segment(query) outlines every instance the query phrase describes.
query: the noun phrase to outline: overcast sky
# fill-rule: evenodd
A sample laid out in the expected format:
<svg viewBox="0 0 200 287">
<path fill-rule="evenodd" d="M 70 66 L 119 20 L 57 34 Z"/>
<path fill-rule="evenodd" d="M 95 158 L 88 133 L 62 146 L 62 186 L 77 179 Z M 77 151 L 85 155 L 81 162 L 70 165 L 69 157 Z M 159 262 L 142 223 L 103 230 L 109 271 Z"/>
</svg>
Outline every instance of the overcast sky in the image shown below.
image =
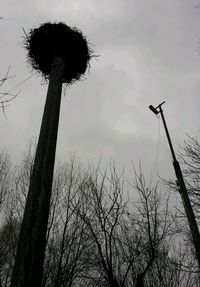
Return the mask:
<svg viewBox="0 0 200 287">
<path fill-rule="evenodd" d="M 0 21 L 0 74 L 2 79 L 9 65 L 11 68 L 11 74 L 16 75 L 0 91 L 11 89 L 30 75 L 34 73 L 26 61 L 26 50 L 22 47 L 23 33 L 22 26 L 28 34 L 28 30 L 47 21 L 62 21 L 69 25 L 78 27 L 89 40 L 95 53 L 101 56 L 91 61 L 91 68 L 86 74 L 86 80 L 78 82 L 67 89 L 66 96 L 62 98 L 62 104 L 59 129 L 57 155 L 58 159 L 66 160 L 71 152 L 76 152 L 83 161 L 92 160 L 97 160 L 101 154 L 105 161 L 114 158 L 122 166 L 126 164 L 128 171 L 132 163 L 137 166 L 140 160 L 145 168 L 150 172 L 156 168 L 160 171 L 161 176 L 168 176 L 173 173 L 171 166 L 171 158 L 161 121 L 159 133 L 159 121 L 147 107 L 151 104 L 156 106 L 165 100 L 164 111 L 176 151 L 186 137 L 186 133 L 193 135 L 199 135 L 200 111 L 200 55 L 199 51 L 200 9 L 194 7 L 200 3 L 194 0 L 170 0 L 166 1 L 154 0 L 56 0 L 22 0 L 18 1 L 6 0 L 1 5 L 1 15 L 7 19 Z M 41 75 L 36 75 L 31 78 L 13 92 L 21 91 L 19 95 L 6 110 L 7 119 L 0 113 L 1 140 L 0 149 L 6 148 L 15 160 L 19 160 L 23 150 L 30 139 L 38 136 L 46 94 L 47 86 L 42 83 Z"/>
</svg>

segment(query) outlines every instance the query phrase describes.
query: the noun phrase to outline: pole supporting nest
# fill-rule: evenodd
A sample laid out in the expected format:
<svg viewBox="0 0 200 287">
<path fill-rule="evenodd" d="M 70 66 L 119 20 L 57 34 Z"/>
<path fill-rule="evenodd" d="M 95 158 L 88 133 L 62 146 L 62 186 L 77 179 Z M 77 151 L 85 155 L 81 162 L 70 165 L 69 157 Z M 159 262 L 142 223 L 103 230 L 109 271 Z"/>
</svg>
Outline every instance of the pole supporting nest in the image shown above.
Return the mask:
<svg viewBox="0 0 200 287">
<path fill-rule="evenodd" d="M 25 45 L 28 51 L 28 58 L 33 68 L 40 72 L 49 82 L 46 100 L 35 158 L 31 175 L 29 189 L 22 223 L 18 241 L 17 250 L 10 287 L 37 287 L 41 286 L 43 271 L 43 266 L 45 255 L 45 249 L 47 242 L 46 238 L 51 195 L 57 138 L 59 119 L 62 88 L 62 84 L 72 84 L 75 80 L 79 80 L 84 74 L 89 64 L 91 57 L 91 51 L 88 46 L 87 40 L 78 29 L 72 28 L 63 23 L 44 23 L 38 28 L 31 30 L 25 40 Z"/>
</svg>

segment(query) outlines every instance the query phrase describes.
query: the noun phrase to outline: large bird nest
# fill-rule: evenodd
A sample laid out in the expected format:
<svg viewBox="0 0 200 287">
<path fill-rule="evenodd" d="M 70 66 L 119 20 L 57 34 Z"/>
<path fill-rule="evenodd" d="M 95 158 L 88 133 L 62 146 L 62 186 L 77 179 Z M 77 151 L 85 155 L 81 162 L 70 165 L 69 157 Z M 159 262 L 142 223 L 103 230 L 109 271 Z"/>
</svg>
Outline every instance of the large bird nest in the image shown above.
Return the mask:
<svg viewBox="0 0 200 287">
<path fill-rule="evenodd" d="M 31 64 L 33 68 L 40 72 L 46 79 L 49 79 L 51 71 L 52 60 L 55 55 L 60 56 L 64 58 L 66 64 L 65 66 L 63 82 L 69 84 L 81 78 L 85 72 L 89 64 L 89 61 L 92 55 L 92 50 L 88 46 L 87 40 L 80 31 L 76 28 L 72 28 L 61 22 L 59 23 L 46 23 L 42 24 L 39 28 L 32 29 L 25 39 L 25 46 L 28 51 L 28 59 Z"/>
</svg>

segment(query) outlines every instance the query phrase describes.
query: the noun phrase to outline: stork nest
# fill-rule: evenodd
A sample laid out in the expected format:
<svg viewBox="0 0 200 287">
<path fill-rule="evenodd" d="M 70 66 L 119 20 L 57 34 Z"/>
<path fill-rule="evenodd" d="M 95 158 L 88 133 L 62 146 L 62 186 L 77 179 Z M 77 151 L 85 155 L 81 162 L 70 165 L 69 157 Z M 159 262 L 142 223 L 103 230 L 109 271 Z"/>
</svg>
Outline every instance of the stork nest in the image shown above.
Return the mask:
<svg viewBox="0 0 200 287">
<path fill-rule="evenodd" d="M 31 64 L 33 68 L 41 73 L 46 79 L 50 78 L 52 62 L 54 56 L 59 56 L 64 58 L 66 64 L 64 72 L 63 83 L 69 84 L 81 78 L 85 72 L 89 64 L 89 61 L 92 56 L 92 51 L 89 47 L 86 39 L 81 32 L 76 28 L 71 28 L 64 23 L 60 22 L 61 23 L 46 23 L 42 24 L 39 28 L 32 29 L 25 39 L 25 46 L 28 51 L 28 60 Z"/>
</svg>

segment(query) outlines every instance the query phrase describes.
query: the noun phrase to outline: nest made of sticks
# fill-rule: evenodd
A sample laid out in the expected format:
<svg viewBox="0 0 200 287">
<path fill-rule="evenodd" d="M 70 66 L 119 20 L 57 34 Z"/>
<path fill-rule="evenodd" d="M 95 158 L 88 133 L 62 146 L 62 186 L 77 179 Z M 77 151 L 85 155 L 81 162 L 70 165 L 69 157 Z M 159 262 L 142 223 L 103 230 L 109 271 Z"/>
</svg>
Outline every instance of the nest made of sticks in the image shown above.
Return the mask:
<svg viewBox="0 0 200 287">
<path fill-rule="evenodd" d="M 48 22 L 43 24 L 38 28 L 32 29 L 25 39 L 25 46 L 28 51 L 28 60 L 31 64 L 33 68 L 40 72 L 46 79 L 49 79 L 51 71 L 52 60 L 55 55 L 60 56 L 64 58 L 66 64 L 65 66 L 63 82 L 69 84 L 81 78 L 85 72 L 89 64 L 89 61 L 92 56 L 92 51 L 89 47 L 86 39 L 80 31 L 76 28 L 71 28 L 64 23 L 61 22 L 57 23 L 52 23 Z"/>
</svg>

